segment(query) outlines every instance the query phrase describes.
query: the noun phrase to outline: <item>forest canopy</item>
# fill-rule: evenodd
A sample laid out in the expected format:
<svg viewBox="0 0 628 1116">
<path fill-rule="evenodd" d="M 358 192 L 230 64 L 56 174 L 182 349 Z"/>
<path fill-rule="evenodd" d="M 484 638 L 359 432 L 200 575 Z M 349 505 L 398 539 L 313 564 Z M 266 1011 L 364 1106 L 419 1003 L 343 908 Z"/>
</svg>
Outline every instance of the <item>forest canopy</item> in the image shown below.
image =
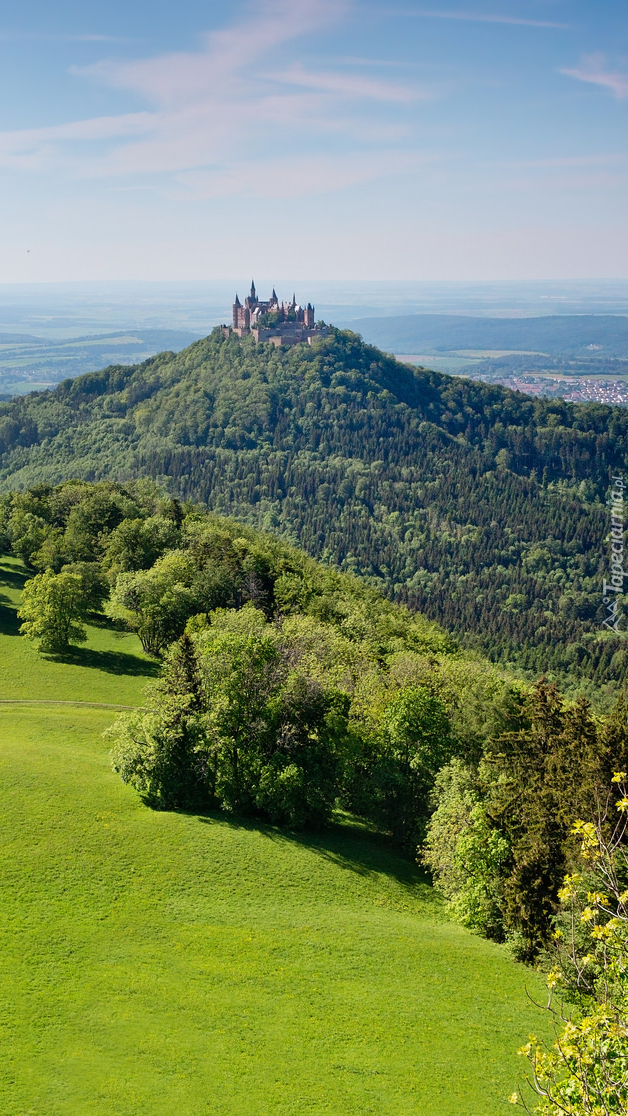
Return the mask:
<svg viewBox="0 0 628 1116">
<path fill-rule="evenodd" d="M 628 413 L 625 409 L 530 398 L 515 392 L 404 365 L 348 332 L 334 331 L 315 345 L 280 349 L 215 333 L 178 354 L 164 353 L 134 368 L 113 367 L 60 384 L 56 389 L 0 404 L 0 482 L 6 490 L 76 478 L 128 480 L 149 475 L 180 499 L 200 501 L 214 511 L 276 533 L 311 554 L 368 580 L 389 596 L 440 622 L 468 647 L 537 674 L 550 670 L 563 684 L 573 676 L 593 687 L 619 687 L 627 677 L 628 661 L 622 637 L 601 629 L 604 612 L 600 591 L 609 521 L 605 503 L 611 473 L 624 468 L 628 443 Z"/>
</svg>

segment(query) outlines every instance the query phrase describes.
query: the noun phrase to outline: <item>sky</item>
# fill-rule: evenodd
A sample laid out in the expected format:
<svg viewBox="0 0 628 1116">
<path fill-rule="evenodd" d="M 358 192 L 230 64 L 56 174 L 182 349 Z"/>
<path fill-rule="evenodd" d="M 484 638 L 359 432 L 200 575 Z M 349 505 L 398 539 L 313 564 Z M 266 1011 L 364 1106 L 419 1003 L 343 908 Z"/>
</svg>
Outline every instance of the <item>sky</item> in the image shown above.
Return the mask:
<svg viewBox="0 0 628 1116">
<path fill-rule="evenodd" d="M 107 0 L 23 0 L 0 11 L 0 283 L 105 280 L 210 280 L 245 275 L 341 280 L 458 280 L 628 278 L 628 7 L 625 0 L 424 0 L 276 0 L 235 5 L 224 0 Z"/>
</svg>

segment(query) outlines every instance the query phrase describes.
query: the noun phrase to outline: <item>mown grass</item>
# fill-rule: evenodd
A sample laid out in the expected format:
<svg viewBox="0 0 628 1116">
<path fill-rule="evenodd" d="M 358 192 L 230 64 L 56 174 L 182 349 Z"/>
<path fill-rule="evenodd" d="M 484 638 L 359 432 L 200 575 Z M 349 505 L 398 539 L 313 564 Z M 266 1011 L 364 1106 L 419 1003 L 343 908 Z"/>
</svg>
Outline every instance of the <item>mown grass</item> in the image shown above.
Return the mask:
<svg viewBox="0 0 628 1116">
<path fill-rule="evenodd" d="M 441 903 L 413 864 L 394 855 L 383 839 L 346 820 L 323 834 L 300 836 L 224 817 L 152 812 L 111 773 L 104 731 L 113 713 L 89 707 L 0 706 L 2 944 L 0 1112 L 5 1116 L 292 1116 L 309 1113 L 345 1116 L 499 1116 L 521 1073 L 515 1048 L 545 1022 L 526 997 L 525 988 L 541 992 L 534 975 L 512 962 L 502 948 L 474 937 L 444 918 Z M 35 660 L 30 666 L 32 687 L 65 699 L 114 701 L 137 692 L 140 680 L 86 666 Z M 19 688 L 19 668 L 5 660 L 30 654 L 21 638 L 2 636 L 3 684 Z"/>
<path fill-rule="evenodd" d="M 157 664 L 143 653 L 140 642 L 135 634 L 114 631 L 111 627 L 93 624 L 87 627 L 88 643 L 73 648 L 67 657 L 40 655 L 30 642 L 19 636 L 20 620 L 17 615 L 22 586 L 29 574 L 17 559 L 1 555 L 0 560 L 0 700 L 25 699 L 90 701 L 135 705 L 141 705 L 146 684 L 157 674 Z"/>
</svg>

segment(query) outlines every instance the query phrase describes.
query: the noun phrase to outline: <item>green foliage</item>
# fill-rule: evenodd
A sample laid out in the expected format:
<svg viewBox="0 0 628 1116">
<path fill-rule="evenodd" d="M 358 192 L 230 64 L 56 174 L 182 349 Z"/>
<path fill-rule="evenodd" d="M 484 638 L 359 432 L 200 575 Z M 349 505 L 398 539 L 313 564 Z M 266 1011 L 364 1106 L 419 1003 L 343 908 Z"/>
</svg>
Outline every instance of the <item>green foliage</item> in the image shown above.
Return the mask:
<svg viewBox="0 0 628 1116">
<path fill-rule="evenodd" d="M 420 860 L 431 870 L 438 888 L 451 903 L 454 915 L 462 924 L 489 938 L 503 939 L 503 870 L 510 850 L 508 842 L 490 823 L 479 789 L 477 776 L 462 760 L 455 758 L 436 775 L 432 797 L 435 808 L 430 819 Z"/>
<path fill-rule="evenodd" d="M 152 568 L 133 573 L 123 573 L 119 575 L 112 597 L 112 615 L 128 616 L 139 637 L 145 651 L 157 655 L 183 632 L 187 618 L 197 611 L 194 593 L 191 588 L 195 567 L 191 556 L 182 551 L 173 551 L 159 558 Z"/>
<path fill-rule="evenodd" d="M 18 615 L 23 621 L 20 631 L 27 638 L 37 642 L 39 651 L 52 653 L 62 653 L 67 651 L 71 642 L 85 642 L 87 637 L 83 623 L 86 618 L 88 606 L 83 580 L 79 574 L 66 569 L 57 574 L 48 570 L 26 582 Z"/>
<path fill-rule="evenodd" d="M 47 533 L 45 521 L 39 516 L 30 511 L 16 510 L 11 516 L 8 522 L 9 533 L 14 553 L 26 562 L 30 562 L 34 554 L 38 552 L 45 542 Z"/>
<path fill-rule="evenodd" d="M 539 1099 L 533 1111 L 540 1116 L 607 1116 L 628 1113 L 628 890 L 628 855 L 626 849 L 628 814 L 626 772 L 616 772 L 589 821 L 578 820 L 573 831 L 579 841 L 583 872 L 568 874 L 559 893 L 564 915 L 561 928 L 555 934 L 555 964 L 548 977 L 550 996 L 548 1008 L 555 1020 L 558 1040 L 550 1047 L 533 1037 L 520 1052 L 528 1058 L 532 1073 L 531 1087 Z M 579 1006 L 569 1019 L 560 1007 L 554 1005 L 556 994 L 563 991 L 576 996 Z M 511 1099 L 516 1104 L 519 1098 L 515 1094 Z"/>
<path fill-rule="evenodd" d="M 148 569 L 168 550 L 176 548 L 179 544 L 179 534 L 176 524 L 162 516 L 150 516 L 145 519 L 124 519 L 111 533 L 107 539 L 104 566 L 114 577 L 117 573 Z"/>
<path fill-rule="evenodd" d="M 212 801 L 205 779 L 208 755 L 207 719 L 204 715 L 203 686 L 194 649 L 190 637 L 184 634 L 172 647 L 156 689 L 154 707 L 147 712 L 142 711 L 120 716 L 108 733 L 114 743 L 111 755 L 112 765 L 123 781 L 135 787 L 149 805 L 162 809 L 185 808 L 202 808 Z"/>
<path fill-rule="evenodd" d="M 516 701 L 509 710 L 510 730 L 485 739 L 479 764 L 454 761 L 434 777 L 433 812 L 420 858 L 433 871 L 438 888 L 451 900 L 454 913 L 467 925 L 499 940 L 508 938 L 520 959 L 533 961 L 550 941 L 559 904 L 558 893 L 563 874 L 579 863 L 578 844 L 571 832 L 577 818 L 593 814 L 614 757 L 628 756 L 628 728 L 624 701 L 602 725 L 596 721 L 584 699 L 567 706 L 553 685 L 542 682 L 522 701 Z"/>
<path fill-rule="evenodd" d="M 504 389 L 402 365 L 348 332 L 334 331 L 315 345 L 280 349 L 216 333 L 181 353 L 161 355 L 133 369 L 114 368 L 66 382 L 53 391 L 0 405 L 6 432 L 0 466 L 5 488 L 74 477 L 167 477 L 173 492 L 282 535 L 312 554 L 371 581 L 390 595 L 431 617 L 498 662 L 617 688 L 628 676 L 622 636 L 601 632 L 600 547 L 608 528 L 606 490 L 610 474 L 626 468 L 628 416 L 624 409 L 531 398 Z M 37 551 L 46 516 L 32 499 L 15 520 L 15 547 L 29 562 Z M 68 560 L 91 559 L 100 543 L 89 517 L 77 514 L 68 529 Z M 284 569 L 277 599 L 283 610 L 303 609 L 309 588 Z M 121 553 L 125 569 L 144 561 L 142 541 L 129 538 Z M 263 579 L 252 569 L 252 591 L 263 591 Z M 153 507 L 150 516 L 167 514 Z"/>
<path fill-rule="evenodd" d="M 532 694 L 527 707 L 528 726 L 502 738 L 485 761 L 486 809 L 493 826 L 508 842 L 511 850 L 503 885 L 503 914 L 505 927 L 519 936 L 518 952 L 523 959 L 531 960 L 548 940 L 557 906 L 559 883 L 574 854 L 571 828 L 578 817 L 592 809 L 601 777 L 601 750 L 597 728 L 586 701 L 581 700 L 568 709 L 553 685 L 540 683 Z"/>
<path fill-rule="evenodd" d="M 410 686 L 395 692 L 376 713 L 374 726 L 379 745 L 369 780 L 374 802 L 372 808 L 380 823 L 390 830 L 399 843 L 409 849 L 414 849 L 422 837 L 429 812 L 429 797 L 438 771 L 450 759 L 455 747 L 448 716 L 440 699 L 423 686 Z"/>
<path fill-rule="evenodd" d="M 213 624 L 200 632 L 195 644 L 186 632 L 171 649 L 149 712 L 120 717 L 113 729 L 113 768 L 151 803 L 167 807 L 206 803 L 240 814 L 259 814 L 274 822 L 297 828 L 328 822 L 335 801 L 347 719 L 348 699 L 292 666 L 290 651 L 258 611 L 250 607 L 237 614 L 214 615 Z"/>
<path fill-rule="evenodd" d="M 109 732 L 115 742 L 111 754 L 112 765 L 123 781 L 135 787 L 149 805 L 162 809 L 204 807 L 209 798 L 204 794 L 200 772 L 203 766 L 205 745 L 205 727 L 203 719 L 183 705 L 171 700 L 166 707 L 153 712 L 121 715 Z M 198 767 L 199 775 L 194 777 Z"/>
</svg>

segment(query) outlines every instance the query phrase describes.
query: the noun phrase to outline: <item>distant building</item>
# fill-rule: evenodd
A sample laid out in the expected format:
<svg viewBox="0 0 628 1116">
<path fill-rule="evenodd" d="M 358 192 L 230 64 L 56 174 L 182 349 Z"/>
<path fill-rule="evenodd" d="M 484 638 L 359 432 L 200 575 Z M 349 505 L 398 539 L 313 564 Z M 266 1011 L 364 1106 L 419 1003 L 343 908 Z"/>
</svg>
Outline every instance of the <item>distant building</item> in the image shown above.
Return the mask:
<svg viewBox="0 0 628 1116">
<path fill-rule="evenodd" d="M 233 306 L 233 319 L 231 327 L 223 327 L 223 333 L 227 335 L 232 332 L 240 337 L 251 335 L 256 342 L 269 342 L 275 345 L 291 345 L 303 342 L 311 344 L 313 339 L 323 335 L 326 330 L 320 329 L 315 325 L 314 308 L 309 301 L 306 307 L 299 306 L 294 295 L 290 303 L 280 302 L 274 288 L 268 301 L 258 300 L 254 282 L 252 282 L 249 296 L 241 303 L 237 294 Z"/>
</svg>

